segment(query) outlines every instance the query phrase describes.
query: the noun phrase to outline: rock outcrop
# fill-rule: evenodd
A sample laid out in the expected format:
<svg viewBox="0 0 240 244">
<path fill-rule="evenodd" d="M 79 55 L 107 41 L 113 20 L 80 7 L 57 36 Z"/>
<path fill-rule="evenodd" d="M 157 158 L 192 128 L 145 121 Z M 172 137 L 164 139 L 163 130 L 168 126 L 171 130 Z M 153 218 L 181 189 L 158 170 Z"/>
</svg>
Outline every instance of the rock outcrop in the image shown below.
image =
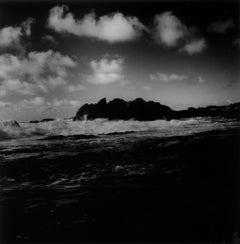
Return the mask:
<svg viewBox="0 0 240 244">
<path fill-rule="evenodd" d="M 35 123 L 48 122 L 56 120 L 53 118 L 44 118 L 46 119 L 38 120 L 32 120 L 28 122 L 30 123 Z"/>
<path fill-rule="evenodd" d="M 124 120 L 133 119 L 141 121 L 148 121 L 160 119 L 164 119 L 168 120 L 173 119 L 177 119 L 195 117 L 207 117 L 220 116 L 230 118 L 235 118 L 240 119 L 240 103 L 231 104 L 226 106 L 213 106 L 194 108 L 188 108 L 187 110 L 175 111 L 169 107 L 161 104 L 157 102 L 149 101 L 145 101 L 141 98 L 136 99 L 128 102 L 122 99 L 117 98 L 107 103 L 106 98 L 102 98 L 98 103 L 94 104 L 86 104 L 81 107 L 77 112 L 73 120 L 81 120 L 85 119 L 92 120 L 98 118 L 105 118 L 111 120 Z"/>
<path fill-rule="evenodd" d="M 138 98 L 132 101 L 127 102 L 122 99 L 115 99 L 107 103 L 106 98 L 100 100 L 97 104 L 86 104 L 81 107 L 78 111 L 76 115 L 72 120 L 77 120 L 88 119 L 90 120 L 98 118 L 106 118 L 110 120 L 117 120 L 119 119 L 124 120 L 133 119 L 141 121 L 147 120 L 166 119 L 170 118 L 172 115 L 172 109 L 166 106 L 156 102 L 151 101 L 147 102 L 140 98 Z"/>
<path fill-rule="evenodd" d="M 191 107 L 186 110 L 176 111 L 175 110 L 173 118 L 176 119 L 182 118 L 199 117 L 215 117 L 220 116 L 220 117 L 236 119 L 240 119 L 240 102 L 232 104 L 223 106 L 211 106 L 195 108 Z"/>
</svg>

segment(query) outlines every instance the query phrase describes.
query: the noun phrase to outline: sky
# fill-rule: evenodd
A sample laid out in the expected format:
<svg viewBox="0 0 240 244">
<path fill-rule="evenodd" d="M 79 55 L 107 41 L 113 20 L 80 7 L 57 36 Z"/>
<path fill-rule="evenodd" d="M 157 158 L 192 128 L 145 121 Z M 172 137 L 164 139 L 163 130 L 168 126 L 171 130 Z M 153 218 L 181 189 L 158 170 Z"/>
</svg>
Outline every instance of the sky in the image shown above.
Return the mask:
<svg viewBox="0 0 240 244">
<path fill-rule="evenodd" d="M 140 97 L 146 100 L 153 100 L 177 110 L 193 107 L 228 104 L 240 101 L 240 74 L 239 70 L 240 58 L 240 35 L 239 31 L 240 15 L 240 1 L 183 1 L 179 0 L 161 1 L 154 0 L 150 1 L 104 1 L 100 0 L 80 1 L 63 1 L 47 0 L 43 1 L 1 0 L 0 5 L 0 121 L 12 119 L 24 121 L 54 117 L 66 118 L 73 117 L 80 106 L 86 103 L 94 103 L 104 97 L 109 101 L 114 98 L 122 98 L 126 100 L 131 100 Z"/>
</svg>

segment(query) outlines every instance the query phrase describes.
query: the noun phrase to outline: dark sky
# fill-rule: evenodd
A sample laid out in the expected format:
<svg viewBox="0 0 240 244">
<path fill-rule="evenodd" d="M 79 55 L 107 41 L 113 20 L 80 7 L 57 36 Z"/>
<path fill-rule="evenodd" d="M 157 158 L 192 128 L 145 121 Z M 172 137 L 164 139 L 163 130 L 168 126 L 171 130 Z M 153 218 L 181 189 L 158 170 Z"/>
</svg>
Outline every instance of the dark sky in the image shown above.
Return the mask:
<svg viewBox="0 0 240 244">
<path fill-rule="evenodd" d="M 7 119 L 27 120 L 48 117 L 71 117 L 80 105 L 87 102 L 96 102 L 103 97 L 110 99 L 117 97 L 129 100 L 138 97 L 142 97 L 147 100 L 158 101 L 175 109 L 181 109 L 191 106 L 205 106 L 211 104 L 226 104 L 239 101 L 240 84 L 239 65 L 240 36 L 239 31 L 239 1 L 107 1 L 31 1 L 22 1 L 1 1 L 0 6 L 0 120 Z"/>
</svg>

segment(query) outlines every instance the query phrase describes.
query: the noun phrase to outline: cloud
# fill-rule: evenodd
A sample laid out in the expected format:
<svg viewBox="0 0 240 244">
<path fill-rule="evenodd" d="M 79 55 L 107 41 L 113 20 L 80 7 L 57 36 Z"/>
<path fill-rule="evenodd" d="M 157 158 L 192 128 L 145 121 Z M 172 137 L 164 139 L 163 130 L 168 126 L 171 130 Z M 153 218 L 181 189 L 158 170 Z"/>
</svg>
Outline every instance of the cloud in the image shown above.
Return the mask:
<svg viewBox="0 0 240 244">
<path fill-rule="evenodd" d="M 48 41 L 53 43 L 57 43 L 55 39 L 52 35 L 46 34 L 40 39 L 43 41 Z"/>
<path fill-rule="evenodd" d="M 11 106 L 12 104 L 9 102 L 0 101 L 0 108 Z"/>
<path fill-rule="evenodd" d="M 81 102 L 76 100 L 67 100 L 65 99 L 61 100 L 57 99 L 53 99 L 52 104 L 55 107 L 68 107 L 70 106 L 75 107 L 79 107 L 81 104 Z"/>
<path fill-rule="evenodd" d="M 5 80 L 1 83 L 0 84 L 0 96 L 5 96 L 9 94 L 13 94 L 16 93 L 24 95 L 34 95 L 38 87 L 35 85 L 22 81 L 21 81 L 17 79 L 8 79 L 10 80 Z"/>
<path fill-rule="evenodd" d="M 155 16 L 155 37 L 156 39 L 159 43 L 168 47 L 173 47 L 178 45 L 179 41 L 183 39 L 187 33 L 188 32 L 187 28 L 177 17 L 172 14 L 172 12 L 165 12 L 163 13 Z"/>
<path fill-rule="evenodd" d="M 5 96 L 9 94 L 13 94 L 17 93 L 25 95 L 33 95 L 39 92 L 47 92 L 59 86 L 66 84 L 66 80 L 68 76 L 67 68 L 74 67 L 76 66 L 76 63 L 69 57 L 54 51 L 50 50 L 45 52 L 31 52 L 25 57 L 18 57 L 10 54 L 6 54 L 0 55 L 0 96 Z"/>
<path fill-rule="evenodd" d="M 209 31 L 211 32 L 220 33 L 218 34 L 223 34 L 230 29 L 231 29 L 235 26 L 233 20 L 231 19 L 227 19 L 229 20 L 215 22 L 211 24 L 208 28 Z"/>
<path fill-rule="evenodd" d="M 46 103 L 46 102 L 44 97 L 36 97 L 33 99 L 25 99 L 18 104 L 22 107 L 40 107 L 47 104 Z"/>
<path fill-rule="evenodd" d="M 201 38 L 203 39 L 196 40 L 190 41 L 192 42 L 187 43 L 178 51 L 183 52 L 184 52 L 190 55 L 198 54 L 202 52 L 202 51 L 206 49 L 207 45 L 205 39 Z"/>
<path fill-rule="evenodd" d="M 20 42 L 20 38 L 22 35 L 22 29 L 19 27 L 5 27 L 0 30 L 0 46 L 6 46 L 15 45 L 19 43 Z"/>
<path fill-rule="evenodd" d="M 123 73 L 123 64 L 124 62 L 123 58 L 119 57 L 113 58 L 105 57 L 97 61 L 98 60 L 93 60 L 90 62 L 90 66 L 92 70 L 92 75 L 87 76 L 87 81 L 91 82 L 89 83 L 100 84 L 121 83 L 127 82 L 124 74 Z"/>
<path fill-rule="evenodd" d="M 28 18 L 27 20 L 22 23 L 22 28 L 27 36 L 30 36 L 31 34 L 31 25 L 35 23 L 35 20 L 32 18 Z"/>
<path fill-rule="evenodd" d="M 135 17 L 125 16 L 121 13 L 114 13 L 110 15 L 106 15 L 96 18 L 95 13 L 91 13 L 84 15 L 82 19 L 76 19 L 72 13 L 64 13 L 68 10 L 67 6 L 63 5 L 64 6 L 56 6 L 50 10 L 50 13 L 48 19 L 48 26 L 58 32 L 69 33 L 73 34 L 77 36 L 91 37 L 96 39 L 111 42 L 109 43 L 130 41 L 140 36 L 142 31 L 147 28 Z"/>
<path fill-rule="evenodd" d="M 3 47 L 13 46 L 18 47 L 20 46 L 20 41 L 21 39 L 24 35 L 29 36 L 31 33 L 31 26 L 34 22 L 34 19 L 30 18 L 29 18 L 20 25 L 15 27 L 9 26 L 0 29 L 0 46 Z"/>
<path fill-rule="evenodd" d="M 190 28 L 183 24 L 181 20 L 175 16 L 172 12 L 165 12 L 155 16 L 155 28 L 153 36 L 158 43 L 163 46 L 171 48 L 175 47 L 179 47 L 179 50 L 184 51 L 189 54 L 196 54 L 202 52 L 206 48 L 207 44 L 205 39 L 196 37 L 196 33 L 197 29 L 192 27 Z"/>
<path fill-rule="evenodd" d="M 182 81 L 188 79 L 188 77 L 184 75 L 175 74 L 171 74 L 161 73 L 159 72 L 155 74 L 150 74 L 150 80 L 155 81 L 160 81 L 166 83 L 173 82 L 177 82 Z"/>
<path fill-rule="evenodd" d="M 69 85 L 67 88 L 67 89 L 69 92 L 82 91 L 86 89 L 87 88 L 83 85 L 79 84 L 77 85 Z"/>
</svg>

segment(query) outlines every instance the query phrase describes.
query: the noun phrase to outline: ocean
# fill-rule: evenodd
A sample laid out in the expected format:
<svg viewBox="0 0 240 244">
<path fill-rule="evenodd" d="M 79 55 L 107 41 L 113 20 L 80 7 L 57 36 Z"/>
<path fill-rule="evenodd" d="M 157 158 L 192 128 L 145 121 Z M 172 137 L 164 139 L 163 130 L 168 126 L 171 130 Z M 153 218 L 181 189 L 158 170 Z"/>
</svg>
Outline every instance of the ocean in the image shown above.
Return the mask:
<svg viewBox="0 0 240 244">
<path fill-rule="evenodd" d="M 161 120 L 140 122 L 132 120 L 126 121 L 111 121 L 104 119 L 77 121 L 59 119 L 47 122 L 33 123 L 22 122 L 18 125 L 12 122 L 0 124 L 0 160 L 1 216 L 2 241 L 23 242 L 102 242 L 167 241 L 230 241 L 235 231 L 234 207 L 235 201 L 235 189 L 234 174 L 237 172 L 240 121 L 219 118 L 195 118 L 169 121 Z"/>
</svg>

